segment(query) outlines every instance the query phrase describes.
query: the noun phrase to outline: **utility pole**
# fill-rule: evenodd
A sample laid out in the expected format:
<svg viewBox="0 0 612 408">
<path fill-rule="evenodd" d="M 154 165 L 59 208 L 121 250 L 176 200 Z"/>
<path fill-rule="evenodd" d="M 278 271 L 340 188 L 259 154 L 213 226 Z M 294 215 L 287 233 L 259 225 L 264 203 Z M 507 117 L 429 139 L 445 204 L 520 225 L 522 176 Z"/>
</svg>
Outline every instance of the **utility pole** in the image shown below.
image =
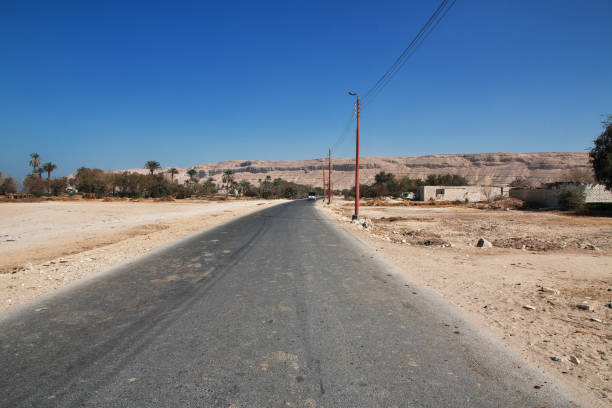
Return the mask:
<svg viewBox="0 0 612 408">
<path fill-rule="evenodd" d="M 325 203 L 326 197 L 326 184 L 325 171 L 324 167 L 322 167 L 323 177 L 323 191 L 324 199 L 323 203 Z"/>
<path fill-rule="evenodd" d="M 349 95 L 356 96 L 356 156 L 355 179 L 355 212 L 351 219 L 359 219 L 359 157 L 359 144 L 360 134 L 359 130 L 360 108 L 360 102 L 358 93 L 353 92 L 349 92 Z"/>
<path fill-rule="evenodd" d="M 331 149 L 329 149 L 329 157 L 328 164 L 329 168 L 328 173 L 329 180 L 328 185 L 328 204 L 332 203 L 331 202 L 332 192 L 332 185 L 331 166 Z"/>
</svg>

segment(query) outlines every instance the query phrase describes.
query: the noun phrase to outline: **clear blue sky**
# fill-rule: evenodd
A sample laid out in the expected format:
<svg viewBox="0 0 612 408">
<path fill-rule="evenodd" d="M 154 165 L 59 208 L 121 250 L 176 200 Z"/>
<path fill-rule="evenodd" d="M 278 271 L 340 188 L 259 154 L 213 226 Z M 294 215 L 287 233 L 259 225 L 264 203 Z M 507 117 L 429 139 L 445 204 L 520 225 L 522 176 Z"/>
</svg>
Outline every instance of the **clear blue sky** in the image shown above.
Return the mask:
<svg viewBox="0 0 612 408">
<path fill-rule="evenodd" d="M 339 137 L 353 106 L 347 90 L 367 91 L 394 61 L 438 5 L 439 0 L 335 2 L 331 1 L 215 2 L 40 1 L 2 0 L 0 4 L 0 171 L 22 178 L 28 171 L 28 154 L 35 152 L 58 165 L 57 176 L 66 175 L 81 166 L 115 169 L 140 167 L 148 160 L 157 160 L 164 166 L 184 167 L 198 163 L 234 159 L 294 160 L 322 157 Z M 585 151 L 601 131 L 600 115 L 612 111 L 612 0 L 515 1 L 459 0 L 443 21 L 362 116 L 362 155 L 416 155 L 438 153 L 567 151 Z M 336 156 L 349 157 L 355 155 L 352 133 L 335 151 Z"/>
</svg>

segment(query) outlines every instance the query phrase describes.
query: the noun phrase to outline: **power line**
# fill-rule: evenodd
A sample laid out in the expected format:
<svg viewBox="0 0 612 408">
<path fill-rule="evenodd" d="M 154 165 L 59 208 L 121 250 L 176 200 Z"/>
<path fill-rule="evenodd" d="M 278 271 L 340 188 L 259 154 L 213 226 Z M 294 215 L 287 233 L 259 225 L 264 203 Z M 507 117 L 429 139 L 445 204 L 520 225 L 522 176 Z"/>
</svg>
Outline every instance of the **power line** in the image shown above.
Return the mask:
<svg viewBox="0 0 612 408">
<path fill-rule="evenodd" d="M 457 1 L 453 0 L 449 5 L 449 0 L 443 0 L 438 7 L 417 34 L 390 67 L 382 76 L 366 93 L 362 100 L 362 108 L 371 104 L 374 100 L 393 78 L 399 70 L 401 70 L 408 60 L 424 42 Z M 334 151 L 344 142 L 352 127 L 354 112 L 349 117 L 344 128 L 332 146 L 332 151 Z"/>
<path fill-rule="evenodd" d="M 425 24 L 409 44 L 391 66 L 383 75 L 366 93 L 363 98 L 364 101 L 366 101 L 375 89 L 381 85 L 399 66 L 404 58 L 407 54 L 413 47 L 426 30 L 432 23 L 437 16 L 449 0 L 443 0 L 434 13 L 428 20 Z"/>
<path fill-rule="evenodd" d="M 344 127 L 335 143 L 332 146 L 331 150 L 334 152 L 338 146 L 342 144 L 348 135 L 352 127 L 354 115 L 352 112 L 351 114 L 348 118 Z"/>
<path fill-rule="evenodd" d="M 398 71 L 404 66 L 407 61 L 417 50 L 453 6 L 457 0 L 453 0 L 447 8 L 450 0 L 443 0 L 436 10 L 409 44 L 391 66 L 383 75 L 366 93 L 362 100 L 365 106 L 371 104 L 375 98 L 391 80 Z"/>
</svg>

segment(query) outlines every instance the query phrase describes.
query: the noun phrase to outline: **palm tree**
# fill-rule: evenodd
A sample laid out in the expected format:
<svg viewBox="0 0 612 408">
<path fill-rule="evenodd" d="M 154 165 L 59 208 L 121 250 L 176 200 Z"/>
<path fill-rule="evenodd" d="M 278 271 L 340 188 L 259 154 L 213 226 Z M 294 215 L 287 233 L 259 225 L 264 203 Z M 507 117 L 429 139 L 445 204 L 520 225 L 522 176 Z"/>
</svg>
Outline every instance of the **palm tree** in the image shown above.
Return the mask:
<svg viewBox="0 0 612 408">
<path fill-rule="evenodd" d="M 39 175 L 42 175 L 42 171 L 47 172 L 47 189 L 49 193 L 50 191 L 50 176 L 53 170 L 54 171 L 57 167 L 57 165 L 56 165 L 51 162 L 48 162 L 43 164 L 41 168 L 39 168 Z"/>
<path fill-rule="evenodd" d="M 166 172 L 169 173 L 171 176 L 171 183 L 174 183 L 174 177 L 177 173 L 178 175 L 178 170 L 176 168 L 172 167 Z"/>
<path fill-rule="evenodd" d="M 155 161 L 147 161 L 144 166 L 144 168 L 149 170 L 150 171 L 150 175 L 153 175 L 155 171 L 161 169 L 161 166 L 159 162 Z"/>
<path fill-rule="evenodd" d="M 31 160 L 29 161 L 29 165 L 33 167 L 33 169 L 32 173 L 34 174 L 38 172 L 40 178 L 42 177 L 41 172 L 37 171 L 40 165 L 40 155 L 37 153 L 31 153 L 30 156 Z"/>
<path fill-rule="evenodd" d="M 252 188 L 252 187 L 251 183 L 247 180 L 244 180 L 239 183 L 238 184 L 239 191 L 241 195 L 243 195 Z"/>
<path fill-rule="evenodd" d="M 229 169 L 227 169 L 223 171 L 222 182 L 226 184 L 226 188 L 229 188 L 231 184 L 232 184 L 234 180 L 233 175 L 233 171 Z"/>
<path fill-rule="evenodd" d="M 47 178 L 48 182 L 50 180 L 50 176 L 53 171 L 57 168 L 57 165 L 56 165 L 51 162 L 48 162 L 42 165 L 42 171 L 47 172 L 48 177 Z"/>
<path fill-rule="evenodd" d="M 187 173 L 189 176 L 190 180 L 192 180 L 193 181 L 196 174 L 197 173 L 195 169 L 189 169 L 187 172 Z"/>
</svg>

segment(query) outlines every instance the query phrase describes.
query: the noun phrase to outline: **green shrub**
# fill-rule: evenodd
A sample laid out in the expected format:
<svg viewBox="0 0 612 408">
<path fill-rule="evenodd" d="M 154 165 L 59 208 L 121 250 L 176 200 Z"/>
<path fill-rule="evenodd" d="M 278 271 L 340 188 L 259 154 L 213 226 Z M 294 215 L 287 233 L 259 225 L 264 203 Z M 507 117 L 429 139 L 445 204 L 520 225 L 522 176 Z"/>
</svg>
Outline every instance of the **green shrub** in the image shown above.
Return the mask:
<svg viewBox="0 0 612 408">
<path fill-rule="evenodd" d="M 44 195 L 46 192 L 46 182 L 39 177 L 38 175 L 34 174 L 30 174 L 25 177 L 23 184 L 25 191 L 30 193 L 38 197 Z"/>
<path fill-rule="evenodd" d="M 12 177 L 8 177 L 2 180 L 0 177 L 0 195 L 10 194 L 18 192 L 17 191 L 17 185 L 15 181 Z"/>
<path fill-rule="evenodd" d="M 56 178 L 50 181 L 50 189 L 52 194 L 56 196 L 62 195 L 65 191 L 68 185 L 68 182 L 66 177 L 61 177 L 63 178 Z"/>
<path fill-rule="evenodd" d="M 584 191 L 580 188 L 576 186 L 571 186 L 564 189 L 559 193 L 558 198 L 558 202 L 560 207 L 565 210 L 575 210 L 579 209 L 583 207 L 585 203 L 585 195 Z"/>
</svg>

